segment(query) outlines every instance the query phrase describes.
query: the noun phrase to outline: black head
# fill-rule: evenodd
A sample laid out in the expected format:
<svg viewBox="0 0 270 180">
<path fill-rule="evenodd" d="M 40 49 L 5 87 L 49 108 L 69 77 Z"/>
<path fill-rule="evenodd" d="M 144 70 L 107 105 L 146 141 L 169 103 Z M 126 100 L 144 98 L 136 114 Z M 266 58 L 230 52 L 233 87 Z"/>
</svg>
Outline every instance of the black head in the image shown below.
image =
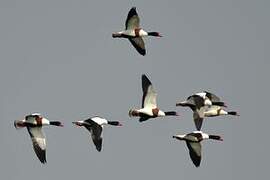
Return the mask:
<svg viewBox="0 0 270 180">
<path fill-rule="evenodd" d="M 108 121 L 109 126 L 110 125 L 117 126 L 122 126 L 122 124 L 120 122 L 116 121 Z"/>
<path fill-rule="evenodd" d="M 215 140 L 222 141 L 224 140 L 220 137 L 222 136 L 214 135 L 209 135 L 209 139 L 214 139 Z"/>
<path fill-rule="evenodd" d="M 168 116 L 180 116 L 176 113 L 178 112 L 173 111 L 172 111 L 165 112 L 165 115 Z"/>
<path fill-rule="evenodd" d="M 148 36 L 151 36 L 162 37 L 159 32 L 148 32 Z"/>
<path fill-rule="evenodd" d="M 63 124 L 59 121 L 50 121 L 50 125 L 58 126 L 63 127 Z"/>
<path fill-rule="evenodd" d="M 237 112 L 233 111 L 228 112 L 229 115 L 240 116 Z"/>
</svg>

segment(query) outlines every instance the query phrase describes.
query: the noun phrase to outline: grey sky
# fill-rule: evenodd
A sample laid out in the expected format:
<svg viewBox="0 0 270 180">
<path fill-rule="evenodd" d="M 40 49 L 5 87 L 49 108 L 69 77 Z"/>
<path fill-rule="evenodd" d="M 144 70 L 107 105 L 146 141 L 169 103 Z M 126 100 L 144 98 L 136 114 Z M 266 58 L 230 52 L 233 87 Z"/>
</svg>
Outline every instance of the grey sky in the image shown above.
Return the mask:
<svg viewBox="0 0 270 180">
<path fill-rule="evenodd" d="M 180 179 L 264 179 L 268 177 L 270 147 L 268 137 L 269 118 L 267 113 L 269 101 L 270 35 L 269 12 L 270 2 L 266 0 L 208 1 L 197 0 L 169 1 L 129 1 L 51 0 L 43 1 L 25 0 L 21 1 L 9 0 L 0 0 L 0 74 L 1 90 L 0 115 L 1 119 L 0 134 L 1 151 L 0 156 L 1 179 L 36 179 L 36 175 L 40 180 L 55 179 Z M 223 135 L 224 142 L 207 141 L 203 142 L 203 158 L 200 168 L 195 168 L 190 160 L 185 143 L 171 138 L 175 133 L 185 133 L 195 130 L 191 110 L 174 106 L 176 102 L 184 99 L 191 94 L 203 90 L 208 90 L 220 96 L 229 105 L 229 109 L 240 111 L 241 117 L 218 117 L 205 120 L 202 131 Z M 49 119 L 61 120 L 64 124 L 64 128 L 50 127 L 44 129 L 47 139 L 47 165 L 42 165 L 35 156 L 28 133 L 25 129 L 16 132 L 13 126 L 13 121 L 33 112 L 40 112 Z M 142 93 L 140 75 L 146 73 L 158 93 L 158 104 L 162 110 L 176 110 L 182 115 L 178 117 L 160 118 L 139 124 L 138 119 L 128 117 L 128 109 L 140 106 Z M 126 16 L 131 6 L 136 6 L 144 30 L 159 31 L 164 38 L 146 38 L 147 56 L 141 57 L 126 39 L 112 39 L 111 33 L 123 29 Z M 101 153 L 97 152 L 86 130 L 74 127 L 71 121 L 87 118 L 93 115 L 99 115 L 109 119 L 119 120 L 125 125 L 121 128 L 109 127 L 105 129 L 103 149 Z"/>
</svg>

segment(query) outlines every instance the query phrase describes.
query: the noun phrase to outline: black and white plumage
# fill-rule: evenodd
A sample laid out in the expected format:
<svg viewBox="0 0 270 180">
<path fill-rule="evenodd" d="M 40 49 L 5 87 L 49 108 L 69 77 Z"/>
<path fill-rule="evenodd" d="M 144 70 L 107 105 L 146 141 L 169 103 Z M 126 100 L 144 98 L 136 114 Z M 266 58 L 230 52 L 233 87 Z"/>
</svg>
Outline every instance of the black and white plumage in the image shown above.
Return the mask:
<svg viewBox="0 0 270 180">
<path fill-rule="evenodd" d="M 212 139 L 220 141 L 224 141 L 223 140 L 220 136 L 216 135 L 209 135 L 200 131 L 194 131 L 194 132 L 182 135 L 174 135 L 173 138 L 175 138 L 179 140 L 184 140 L 186 143 L 189 150 L 189 154 L 191 159 L 193 163 L 196 167 L 199 167 L 201 162 L 201 146 L 200 142 L 205 139 Z"/>
<path fill-rule="evenodd" d="M 204 104 L 207 105 L 212 106 L 210 105 L 215 105 L 223 107 L 227 107 L 225 103 L 216 95 L 207 91 L 202 91 L 204 92 L 196 93 L 196 95 L 198 95 L 204 99 Z"/>
<path fill-rule="evenodd" d="M 109 121 L 105 119 L 98 116 L 93 116 L 95 117 L 92 117 L 83 121 L 77 121 L 72 123 L 78 126 L 83 126 L 90 132 L 92 140 L 97 150 L 98 151 L 100 152 L 102 148 L 102 133 L 104 125 L 122 126 L 122 124 L 120 122 L 116 121 Z"/>
<path fill-rule="evenodd" d="M 213 94 L 206 91 L 204 91 L 200 93 L 197 93 L 188 97 L 186 101 L 181 101 L 183 102 L 176 103 L 176 106 L 182 106 L 191 108 L 193 112 L 193 119 L 197 130 L 201 130 L 202 125 L 204 117 L 210 117 L 224 115 L 238 115 L 238 113 L 233 111 L 228 112 L 221 108 L 223 107 L 221 106 L 226 107 L 225 103 L 220 100 L 220 98 Z"/>
<path fill-rule="evenodd" d="M 142 55 L 146 55 L 146 51 L 144 41 L 142 37 L 147 36 L 154 36 L 161 37 L 161 35 L 157 32 L 147 32 L 140 28 L 140 19 L 136 11 L 136 7 L 132 7 L 129 12 L 125 23 L 125 30 L 123 31 L 117 32 L 112 34 L 112 37 L 115 38 L 127 38 L 138 52 Z"/>
<path fill-rule="evenodd" d="M 215 105 L 213 105 L 211 106 L 204 111 L 203 116 L 206 117 L 212 117 L 224 115 L 241 116 L 237 113 L 239 112 L 233 111 L 227 111 L 222 108 L 222 107 Z"/>
<path fill-rule="evenodd" d="M 14 125 L 17 129 L 20 128 L 26 127 L 32 140 L 33 148 L 37 156 L 41 163 L 46 163 L 46 139 L 42 130 L 42 127 L 48 125 L 63 126 L 61 122 L 57 121 L 50 121 L 47 119 L 41 116 L 41 114 L 37 113 L 32 113 L 34 114 L 27 115 L 24 120 L 14 121 Z"/>
<path fill-rule="evenodd" d="M 182 101 L 182 102 L 176 104 L 176 106 L 180 106 L 189 107 L 192 109 L 193 113 L 193 119 L 197 130 L 200 130 L 202 126 L 204 115 L 204 111 L 206 110 L 205 101 L 201 96 L 194 94 L 196 95 L 189 96 L 186 101 Z"/>
<path fill-rule="evenodd" d="M 157 94 L 153 87 L 152 83 L 150 81 L 147 77 L 147 76 L 143 74 L 141 78 L 142 80 L 142 92 L 143 90 L 142 104 L 141 109 L 132 109 L 129 111 L 129 115 L 130 117 L 134 116 L 138 116 L 140 117 L 139 121 L 142 122 L 147 120 L 150 118 L 160 117 L 167 116 L 178 116 L 178 114 L 174 111 L 172 111 L 164 112 L 159 109 L 157 105 Z"/>
<path fill-rule="evenodd" d="M 223 107 L 228 107 L 225 104 L 219 97 L 212 93 L 205 91 L 198 93 L 192 95 L 187 98 L 187 100 L 176 104 L 178 105 L 176 106 L 187 106 L 191 108 L 194 112 L 194 109 L 199 109 L 204 106 L 208 106 L 215 105 Z"/>
</svg>

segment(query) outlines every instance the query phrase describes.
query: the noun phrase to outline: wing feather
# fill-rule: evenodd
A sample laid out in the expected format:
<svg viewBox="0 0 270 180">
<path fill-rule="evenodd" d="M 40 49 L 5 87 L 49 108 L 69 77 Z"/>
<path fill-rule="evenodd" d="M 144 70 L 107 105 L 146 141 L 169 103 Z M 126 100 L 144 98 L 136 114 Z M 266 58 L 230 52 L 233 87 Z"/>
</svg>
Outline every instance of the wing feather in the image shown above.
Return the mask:
<svg viewBox="0 0 270 180">
<path fill-rule="evenodd" d="M 145 45 L 143 40 L 142 37 L 131 37 L 133 38 L 128 38 L 131 43 L 136 50 L 142 55 L 144 56 L 146 53 Z"/>
<path fill-rule="evenodd" d="M 156 108 L 157 108 L 157 103 L 156 98 L 157 100 L 157 94 L 154 89 L 152 84 L 148 78 L 147 79 L 146 75 L 142 75 L 142 85 L 143 93 L 142 104 L 142 108 L 148 107 L 153 109 Z"/>
<path fill-rule="evenodd" d="M 32 140 L 33 148 L 36 154 L 39 159 L 43 164 L 46 163 L 46 140 L 41 127 L 27 127 L 28 131 Z"/>
<path fill-rule="evenodd" d="M 202 126 L 203 121 L 203 117 L 201 113 L 199 113 L 201 112 L 197 110 L 193 112 L 193 119 L 197 130 L 200 131 Z"/>
<path fill-rule="evenodd" d="M 85 126 L 89 131 L 91 133 L 91 137 L 93 142 L 96 147 L 97 150 L 100 151 L 101 151 L 102 147 L 102 133 L 103 127 L 95 122 L 93 121 L 91 122 L 90 120 L 91 123 L 89 125 L 85 125 Z"/>
<path fill-rule="evenodd" d="M 187 147 L 188 145 L 189 153 L 190 157 L 195 166 L 198 167 L 200 166 L 201 158 L 201 144 L 198 142 L 194 142 L 186 141 Z"/>
<path fill-rule="evenodd" d="M 129 12 L 126 20 L 125 25 L 126 30 L 130 29 L 134 29 L 139 28 L 140 24 L 140 20 L 138 15 L 136 11 L 136 7 L 132 7 Z"/>
</svg>

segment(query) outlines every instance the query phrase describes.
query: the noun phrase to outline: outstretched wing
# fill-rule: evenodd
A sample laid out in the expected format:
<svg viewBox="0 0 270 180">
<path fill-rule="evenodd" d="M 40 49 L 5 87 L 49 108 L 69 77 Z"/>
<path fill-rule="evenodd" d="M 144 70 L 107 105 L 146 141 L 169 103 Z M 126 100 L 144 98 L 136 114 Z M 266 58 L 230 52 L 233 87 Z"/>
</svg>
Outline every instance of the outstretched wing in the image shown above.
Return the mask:
<svg viewBox="0 0 270 180">
<path fill-rule="evenodd" d="M 187 101 L 191 104 L 195 105 L 196 110 L 197 109 L 201 109 L 204 105 L 204 100 L 201 96 L 197 95 L 191 95 L 193 96 L 189 96 L 187 99 Z"/>
<path fill-rule="evenodd" d="M 136 7 L 132 7 L 129 12 L 126 20 L 125 25 L 126 30 L 130 29 L 134 29 L 139 28 L 140 24 L 140 20 L 138 15 L 136 11 Z"/>
<path fill-rule="evenodd" d="M 143 40 L 142 37 L 131 37 L 133 38 L 128 38 L 131 43 L 134 47 L 140 54 L 144 56 L 146 53 L 145 45 Z"/>
<path fill-rule="evenodd" d="M 202 126 L 204 116 L 201 114 L 204 112 L 197 110 L 193 112 L 193 119 L 197 130 L 200 131 Z"/>
<path fill-rule="evenodd" d="M 157 107 L 157 101 L 156 103 L 157 95 L 157 94 L 154 89 L 152 84 L 148 78 L 143 73 L 142 78 L 142 87 L 143 93 L 142 104 L 142 108 L 147 107 L 152 108 L 152 109 Z"/>
<path fill-rule="evenodd" d="M 206 93 L 206 97 L 208 97 L 209 98 L 211 102 L 220 102 L 221 101 L 219 97 L 212 93 L 205 91 L 204 92 Z"/>
<path fill-rule="evenodd" d="M 192 161 L 195 166 L 198 167 L 200 166 L 201 158 L 201 144 L 198 142 L 194 142 L 186 141 L 187 146 L 189 150 L 189 154 Z"/>
<path fill-rule="evenodd" d="M 93 121 L 88 121 L 90 122 L 89 125 L 85 125 L 85 126 L 89 131 L 91 133 L 91 137 L 93 142 L 95 145 L 97 150 L 100 152 L 102 148 L 102 130 L 103 130 L 102 126 L 97 124 L 97 123 Z"/>
<path fill-rule="evenodd" d="M 41 162 L 42 163 L 46 163 L 46 140 L 41 127 L 27 127 L 29 133 L 32 140 L 33 148 L 37 156 Z"/>
</svg>

